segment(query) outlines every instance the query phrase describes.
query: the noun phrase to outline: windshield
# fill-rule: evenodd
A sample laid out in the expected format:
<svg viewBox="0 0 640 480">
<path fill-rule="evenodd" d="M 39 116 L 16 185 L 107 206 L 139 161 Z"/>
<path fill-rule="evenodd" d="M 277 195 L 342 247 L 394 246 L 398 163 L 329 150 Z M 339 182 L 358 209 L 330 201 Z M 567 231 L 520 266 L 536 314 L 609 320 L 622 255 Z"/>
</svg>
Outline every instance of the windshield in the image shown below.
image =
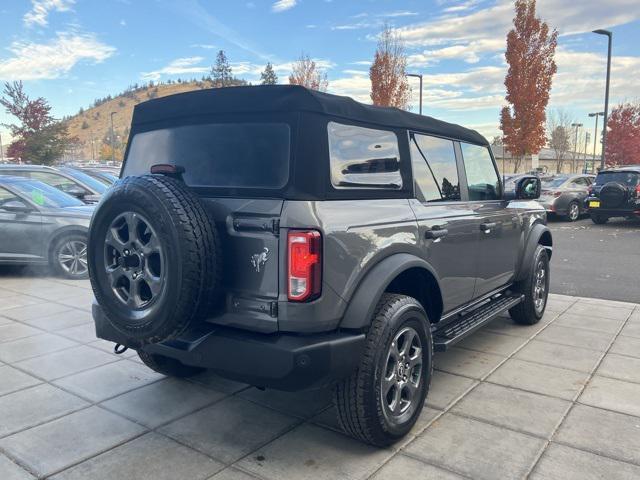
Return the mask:
<svg viewBox="0 0 640 480">
<path fill-rule="evenodd" d="M 220 123 L 183 126 L 156 130 L 136 134 L 132 139 L 122 176 L 148 174 L 153 164 L 166 164 L 179 165 L 185 168 L 184 181 L 191 186 L 206 186 L 211 187 L 277 189 L 284 187 L 288 181 L 290 149 L 290 129 L 287 123 Z"/>
<path fill-rule="evenodd" d="M 61 168 L 60 170 L 69 175 L 88 186 L 90 188 L 100 194 L 104 194 L 108 188 L 105 184 L 99 181 L 83 172 L 76 170 L 72 168 Z"/>
<path fill-rule="evenodd" d="M 545 189 L 551 188 L 555 188 L 559 187 L 567 181 L 568 177 L 554 177 L 556 178 L 551 178 L 547 179 L 542 182 L 542 188 Z"/>
<path fill-rule="evenodd" d="M 49 208 L 64 208 L 84 205 L 83 202 L 55 188 L 37 180 L 31 180 L 27 181 L 22 181 L 11 183 L 12 187 L 19 192 L 22 196 L 27 198 L 36 205 Z"/>
<path fill-rule="evenodd" d="M 601 186 L 609 182 L 615 182 L 620 183 L 628 187 L 634 187 L 637 185 L 640 178 L 640 174 L 635 172 L 602 172 L 598 174 L 596 179 L 595 184 Z"/>
</svg>

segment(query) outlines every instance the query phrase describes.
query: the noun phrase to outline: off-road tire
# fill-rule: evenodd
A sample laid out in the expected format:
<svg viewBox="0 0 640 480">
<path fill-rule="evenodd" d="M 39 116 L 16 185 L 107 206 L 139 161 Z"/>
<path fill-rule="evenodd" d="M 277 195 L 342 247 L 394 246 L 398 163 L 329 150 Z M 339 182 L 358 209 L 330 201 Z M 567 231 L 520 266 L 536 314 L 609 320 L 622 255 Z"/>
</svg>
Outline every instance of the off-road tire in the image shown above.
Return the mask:
<svg viewBox="0 0 640 480">
<path fill-rule="evenodd" d="M 570 222 L 572 222 L 577 221 L 580 217 L 581 212 L 580 211 L 580 207 L 579 202 L 575 201 L 571 201 L 568 205 L 567 208 L 567 212 L 565 216 L 565 219 Z M 574 217 L 572 217 L 572 210 L 574 206 L 577 207 L 577 214 L 574 219 Z"/>
<path fill-rule="evenodd" d="M 183 378 L 190 377 L 203 372 L 205 369 L 203 368 L 186 365 L 175 359 L 155 354 L 150 354 L 142 350 L 137 351 L 139 357 L 144 364 L 155 372 L 172 377 Z"/>
<path fill-rule="evenodd" d="M 75 280 L 86 279 L 89 277 L 89 273 L 85 266 L 84 273 L 74 274 L 64 269 L 58 259 L 61 250 L 64 245 L 70 242 L 81 242 L 87 245 L 87 235 L 82 233 L 74 232 L 72 233 L 65 234 L 55 239 L 49 250 L 49 266 L 54 275 L 63 278 Z"/>
<path fill-rule="evenodd" d="M 222 264 L 219 241 L 215 227 L 197 196 L 179 180 L 157 175 L 124 177 L 111 187 L 94 214 L 90 230 L 88 260 L 91 283 L 97 301 L 102 307 L 111 325 L 136 345 L 161 342 L 176 337 L 205 317 L 220 298 L 219 286 Z M 113 291 L 105 266 L 105 241 L 108 229 L 116 217 L 124 212 L 131 212 L 144 217 L 156 230 L 164 251 L 165 273 L 161 292 L 146 309 L 133 309 L 121 301 Z"/>
<path fill-rule="evenodd" d="M 549 258 L 547 250 L 542 245 L 538 245 L 534 254 L 532 264 L 526 278 L 514 285 L 515 291 L 524 295 L 524 300 L 514 307 L 509 310 L 510 315 L 515 323 L 525 325 L 533 325 L 539 322 L 543 316 L 546 307 L 550 281 Z M 545 288 L 544 303 L 541 309 L 536 308 L 534 291 L 536 280 L 537 266 L 541 261 L 545 269 Z"/>
<path fill-rule="evenodd" d="M 604 216 L 593 214 L 590 215 L 591 219 L 594 224 L 601 225 L 605 224 L 608 222 L 609 218 Z"/>
<path fill-rule="evenodd" d="M 352 375 L 336 385 L 334 396 L 334 403 L 340 425 L 346 433 L 361 441 L 378 446 L 386 446 L 400 439 L 410 431 L 420 415 L 431 381 L 433 366 L 432 358 L 433 344 L 428 318 L 423 308 L 417 300 L 409 296 L 394 294 L 384 294 L 376 308 L 370 328 L 367 334 L 365 347 L 358 367 Z M 380 376 L 390 344 L 396 333 L 409 324 L 419 335 L 423 351 L 423 366 L 421 370 L 421 391 L 417 398 L 413 413 L 409 420 L 400 425 L 390 423 L 384 415 L 380 391 Z"/>
</svg>

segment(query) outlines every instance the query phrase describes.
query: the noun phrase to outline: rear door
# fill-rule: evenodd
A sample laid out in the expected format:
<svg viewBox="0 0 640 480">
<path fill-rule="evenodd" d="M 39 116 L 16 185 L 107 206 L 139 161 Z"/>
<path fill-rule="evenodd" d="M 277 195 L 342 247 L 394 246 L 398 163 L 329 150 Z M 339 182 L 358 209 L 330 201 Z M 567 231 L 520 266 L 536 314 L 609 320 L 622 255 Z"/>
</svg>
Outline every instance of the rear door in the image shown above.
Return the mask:
<svg viewBox="0 0 640 480">
<path fill-rule="evenodd" d="M 11 212 L 3 209 L 2 205 L 11 201 L 16 201 L 26 205 L 26 202 L 5 188 L 0 187 L 0 260 L 11 261 L 23 261 L 27 262 L 42 259 L 44 254 L 42 240 L 42 222 L 40 213 L 34 208 L 29 212 L 23 213 Z"/>
<path fill-rule="evenodd" d="M 468 192 L 469 206 L 478 220 L 479 244 L 479 253 L 476 258 L 477 274 L 474 297 L 479 297 L 507 284 L 513 279 L 520 250 L 522 231 L 521 221 L 517 208 L 511 206 L 510 202 L 503 200 L 498 172 L 488 147 L 461 142 L 460 147 L 464 166 L 465 180 Z"/>
<path fill-rule="evenodd" d="M 411 150 L 413 173 L 415 183 L 416 199 L 410 201 L 417 219 L 422 250 L 425 260 L 435 268 L 441 286 L 445 313 L 454 309 L 470 301 L 473 296 L 475 283 L 476 261 L 478 254 L 479 223 L 474 212 L 461 197 L 460 174 L 456 160 L 455 143 L 451 140 L 416 133 L 411 135 Z"/>
</svg>

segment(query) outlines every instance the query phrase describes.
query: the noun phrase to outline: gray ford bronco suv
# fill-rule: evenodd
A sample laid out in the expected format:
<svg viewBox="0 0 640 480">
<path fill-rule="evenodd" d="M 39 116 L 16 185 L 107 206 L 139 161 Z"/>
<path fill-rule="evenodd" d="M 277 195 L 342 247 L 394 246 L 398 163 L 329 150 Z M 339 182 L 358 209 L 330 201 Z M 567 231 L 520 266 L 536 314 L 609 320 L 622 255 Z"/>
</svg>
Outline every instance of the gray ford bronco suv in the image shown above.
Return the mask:
<svg viewBox="0 0 640 480">
<path fill-rule="evenodd" d="M 148 101 L 135 107 L 121 178 L 103 197 L 91 221 L 88 257 L 91 282 L 96 299 L 93 310 L 97 336 L 137 351 L 143 362 L 158 373 L 185 377 L 209 368 L 226 377 L 260 387 L 293 391 L 334 385 L 338 419 L 346 432 L 370 444 L 386 445 L 404 436 L 418 419 L 430 385 L 433 351 L 442 351 L 507 310 L 517 324 L 536 324 L 546 309 L 552 241 L 543 208 L 536 202 L 541 184 L 536 176 L 520 178 L 513 191 L 504 191 L 487 139 L 473 130 L 403 111 L 360 104 L 349 98 L 315 92 L 296 86 L 261 86 L 201 90 Z"/>
</svg>

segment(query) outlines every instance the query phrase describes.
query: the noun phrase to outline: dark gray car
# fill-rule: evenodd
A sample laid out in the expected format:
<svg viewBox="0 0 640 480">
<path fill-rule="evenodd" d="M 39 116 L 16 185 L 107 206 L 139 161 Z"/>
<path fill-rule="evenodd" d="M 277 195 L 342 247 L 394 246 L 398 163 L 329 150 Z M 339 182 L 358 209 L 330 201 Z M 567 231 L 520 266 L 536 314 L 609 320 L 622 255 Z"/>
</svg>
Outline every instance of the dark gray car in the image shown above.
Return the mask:
<svg viewBox="0 0 640 480">
<path fill-rule="evenodd" d="M 21 265 L 30 264 L 48 264 L 57 275 L 72 279 L 81 279 L 88 277 L 86 254 L 88 228 L 93 207 L 85 205 L 80 201 L 42 182 L 18 177 L 0 176 L 0 263 Z"/>
<path fill-rule="evenodd" d="M 542 190 L 539 201 L 548 212 L 557 215 L 571 222 L 578 220 L 581 215 L 587 213 L 587 209 L 585 200 L 589 194 L 589 188 L 593 183 L 595 175 L 554 175 L 553 177 L 542 179 Z"/>
<path fill-rule="evenodd" d="M 0 175 L 5 175 L 18 176 L 38 180 L 79 199 L 84 203 L 89 204 L 96 204 L 109 187 L 99 181 L 80 171 L 66 167 L 57 168 L 48 166 L 38 165 L 0 165 Z"/>
<path fill-rule="evenodd" d="M 407 434 L 419 416 L 430 386 L 433 350 L 441 352 L 506 311 L 517 324 L 531 325 L 541 320 L 547 301 L 552 240 L 544 210 L 536 200 L 540 192 L 540 179 L 525 175 L 508 191 L 503 186 L 487 140 L 473 130 L 395 109 L 374 107 L 296 86 L 265 86 L 203 90 L 153 100 L 136 106 L 121 179 L 105 194 L 91 222 L 88 262 L 96 301 L 92 309 L 97 336 L 137 351 L 144 364 L 164 374 L 188 377 L 208 367 L 227 377 L 259 386 L 292 391 L 334 384 L 338 420 L 347 433 L 372 444 L 386 445 Z"/>
</svg>

